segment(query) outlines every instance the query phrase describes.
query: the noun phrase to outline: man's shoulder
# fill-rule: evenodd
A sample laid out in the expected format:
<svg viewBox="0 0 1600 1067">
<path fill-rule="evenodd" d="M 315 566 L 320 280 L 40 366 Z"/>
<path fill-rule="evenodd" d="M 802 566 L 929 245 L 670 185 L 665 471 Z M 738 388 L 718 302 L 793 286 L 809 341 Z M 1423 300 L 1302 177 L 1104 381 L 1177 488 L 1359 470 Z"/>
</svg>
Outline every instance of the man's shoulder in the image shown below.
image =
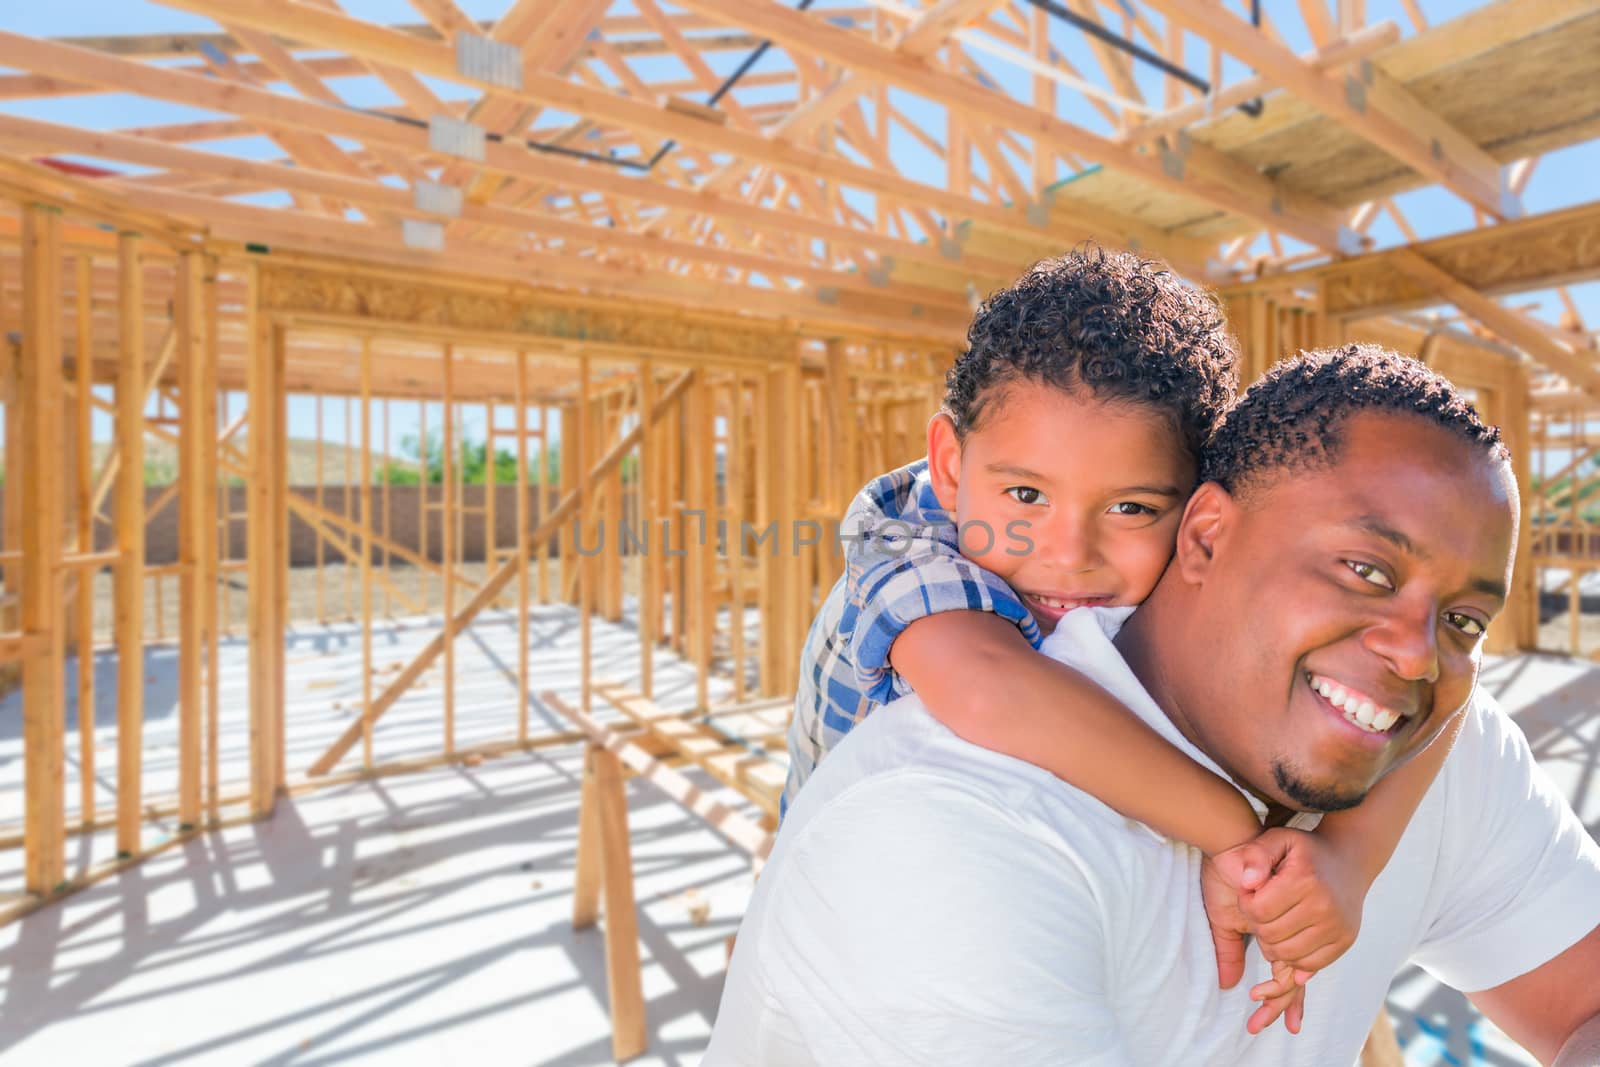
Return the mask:
<svg viewBox="0 0 1600 1067">
<path fill-rule="evenodd" d="M 813 833 L 837 834 L 842 823 L 870 823 L 870 833 L 926 832 L 935 821 L 946 831 L 1026 839 L 1030 847 L 1042 847 L 1063 853 L 1091 852 L 1111 859 L 1117 838 L 1131 834 L 1149 839 L 1152 835 L 1092 797 L 1038 767 L 966 742 L 934 719 L 914 695 L 895 700 L 872 713 L 823 760 L 785 816 L 783 836 L 798 838 Z"/>
<path fill-rule="evenodd" d="M 912 696 L 875 710 L 822 761 L 788 810 L 763 880 L 776 890 L 781 884 L 845 923 L 852 922 L 827 903 L 890 899 L 899 886 L 939 913 L 990 913 L 996 901 L 1081 899 L 1083 911 L 1071 925 L 1098 928 L 1106 917 L 1101 905 L 1127 899 L 1121 888 L 1131 884 L 1124 820 L 1093 799 L 1038 768 L 964 742 L 928 715 Z"/>
<path fill-rule="evenodd" d="M 1462 713 L 1465 718 L 1459 737 L 1440 774 L 1444 781 L 1475 789 L 1492 789 L 1501 785 L 1520 794 L 1524 791 L 1527 775 L 1533 760 L 1523 732 L 1492 693 L 1480 686 L 1473 694 Z"/>
</svg>

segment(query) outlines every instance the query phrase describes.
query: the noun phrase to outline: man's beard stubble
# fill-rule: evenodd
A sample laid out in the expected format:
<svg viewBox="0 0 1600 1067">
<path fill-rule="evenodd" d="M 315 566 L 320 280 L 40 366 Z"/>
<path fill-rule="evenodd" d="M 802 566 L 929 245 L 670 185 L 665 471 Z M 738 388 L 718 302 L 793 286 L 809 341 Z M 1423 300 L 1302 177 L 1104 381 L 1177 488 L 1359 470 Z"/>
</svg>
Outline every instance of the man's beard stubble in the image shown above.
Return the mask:
<svg viewBox="0 0 1600 1067">
<path fill-rule="evenodd" d="M 1318 786 L 1301 777 L 1287 765 L 1281 762 L 1274 762 L 1273 771 L 1275 782 L 1281 794 L 1290 799 L 1295 807 L 1303 811 L 1327 813 L 1354 808 L 1366 797 L 1367 789 L 1355 793 L 1343 792 L 1331 787 Z"/>
</svg>

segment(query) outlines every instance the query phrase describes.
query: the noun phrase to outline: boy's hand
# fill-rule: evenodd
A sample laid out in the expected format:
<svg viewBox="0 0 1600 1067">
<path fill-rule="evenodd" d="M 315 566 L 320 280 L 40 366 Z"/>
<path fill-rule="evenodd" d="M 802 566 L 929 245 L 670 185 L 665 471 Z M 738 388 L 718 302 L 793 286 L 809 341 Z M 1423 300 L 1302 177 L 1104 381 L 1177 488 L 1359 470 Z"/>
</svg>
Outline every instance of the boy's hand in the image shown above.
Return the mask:
<svg viewBox="0 0 1600 1067">
<path fill-rule="evenodd" d="M 1254 840 L 1207 860 L 1202 869 L 1202 898 L 1210 921 L 1222 988 L 1231 988 L 1243 976 L 1245 935 L 1255 934 L 1265 957 L 1273 963 L 1274 978 L 1251 989 L 1251 998 L 1262 1002 L 1246 1026 L 1254 1035 L 1282 1014 L 1290 1031 L 1298 1034 L 1303 1014 L 1304 983 L 1318 970 L 1329 965 L 1353 944 L 1359 929 L 1366 884 L 1354 867 L 1343 862 L 1337 851 L 1310 833 L 1277 828 L 1265 831 Z"/>
<path fill-rule="evenodd" d="M 1365 893 L 1369 887 L 1356 869 L 1317 835 L 1289 829 L 1269 829 L 1252 841 L 1217 858 L 1223 869 L 1236 862 L 1242 870 L 1270 863 L 1270 876 L 1239 896 L 1238 906 L 1267 958 L 1293 965 L 1301 985 L 1316 971 L 1327 967 L 1352 946 L 1359 932 Z"/>
<path fill-rule="evenodd" d="M 1245 938 L 1253 932 L 1253 924 L 1241 907 L 1241 897 L 1260 887 L 1270 873 L 1270 865 L 1257 861 L 1248 866 L 1236 854 L 1240 849 L 1233 849 L 1214 858 L 1208 856 L 1202 864 L 1201 879 L 1202 900 L 1210 926 L 1217 961 L 1219 985 L 1224 989 L 1233 988 L 1243 976 L 1245 964 Z"/>
<path fill-rule="evenodd" d="M 1238 850 L 1231 850 L 1214 859 L 1207 858 L 1202 866 L 1201 889 L 1217 957 L 1219 983 L 1222 988 L 1232 988 L 1242 977 L 1245 964 L 1245 937 L 1254 930 L 1252 922 L 1240 903 L 1264 884 L 1272 872 L 1267 859 L 1254 853 L 1234 855 Z M 1304 988 L 1292 967 L 1280 961 L 1273 961 L 1274 979 L 1251 988 L 1251 998 L 1261 1003 L 1247 1021 L 1247 1031 L 1253 1035 L 1262 1031 L 1281 1015 L 1292 1033 L 1298 1033 L 1303 1015 Z"/>
<path fill-rule="evenodd" d="M 1254 987 L 1250 991 L 1251 999 L 1261 1002 L 1247 1022 L 1247 1031 L 1253 1035 L 1260 1033 L 1281 1015 L 1288 1030 L 1293 1034 L 1299 1034 L 1303 1020 L 1305 986 L 1298 978 L 1299 973 L 1292 966 L 1281 961 L 1272 961 L 1273 978 Z"/>
</svg>

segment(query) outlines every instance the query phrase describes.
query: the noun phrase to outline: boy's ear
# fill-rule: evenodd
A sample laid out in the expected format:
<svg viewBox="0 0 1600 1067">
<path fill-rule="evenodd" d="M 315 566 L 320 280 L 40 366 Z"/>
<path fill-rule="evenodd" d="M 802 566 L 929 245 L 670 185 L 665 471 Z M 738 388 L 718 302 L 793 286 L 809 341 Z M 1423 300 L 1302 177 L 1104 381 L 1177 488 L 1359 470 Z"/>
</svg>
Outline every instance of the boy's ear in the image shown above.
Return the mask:
<svg viewBox="0 0 1600 1067">
<path fill-rule="evenodd" d="M 1184 581 L 1195 584 L 1202 582 L 1212 569 L 1218 545 L 1230 530 L 1237 503 L 1228 491 L 1215 482 L 1205 482 L 1190 497 L 1180 524 L 1175 551 L 1176 564 Z"/>
<path fill-rule="evenodd" d="M 952 516 L 955 512 L 960 471 L 961 449 L 952 417 L 942 409 L 931 418 L 927 428 L 927 452 L 931 485 L 941 507 Z"/>
</svg>

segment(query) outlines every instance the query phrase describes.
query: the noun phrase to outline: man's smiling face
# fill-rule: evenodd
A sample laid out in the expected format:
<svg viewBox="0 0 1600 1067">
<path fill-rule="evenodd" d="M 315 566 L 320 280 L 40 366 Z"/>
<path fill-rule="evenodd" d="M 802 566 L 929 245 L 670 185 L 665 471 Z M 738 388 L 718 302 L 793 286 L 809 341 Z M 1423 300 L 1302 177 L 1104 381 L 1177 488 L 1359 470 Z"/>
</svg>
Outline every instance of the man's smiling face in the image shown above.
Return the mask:
<svg viewBox="0 0 1600 1067">
<path fill-rule="evenodd" d="M 1180 557 L 1201 580 L 1188 606 L 1194 627 L 1190 677 L 1181 684 L 1181 724 L 1228 772 L 1269 801 L 1302 810 L 1335 810 L 1357 804 L 1380 778 L 1424 747 L 1467 702 L 1479 673 L 1483 630 L 1503 606 L 1511 572 L 1518 507 L 1513 477 L 1502 461 L 1423 418 L 1365 411 L 1344 421 L 1336 463 L 1324 468 L 1275 472 L 1266 483 L 1232 498 L 1213 484 L 1203 487 L 1192 510 L 1199 516 L 1212 504 L 1220 516 L 1208 551 L 1180 536 Z"/>
</svg>

